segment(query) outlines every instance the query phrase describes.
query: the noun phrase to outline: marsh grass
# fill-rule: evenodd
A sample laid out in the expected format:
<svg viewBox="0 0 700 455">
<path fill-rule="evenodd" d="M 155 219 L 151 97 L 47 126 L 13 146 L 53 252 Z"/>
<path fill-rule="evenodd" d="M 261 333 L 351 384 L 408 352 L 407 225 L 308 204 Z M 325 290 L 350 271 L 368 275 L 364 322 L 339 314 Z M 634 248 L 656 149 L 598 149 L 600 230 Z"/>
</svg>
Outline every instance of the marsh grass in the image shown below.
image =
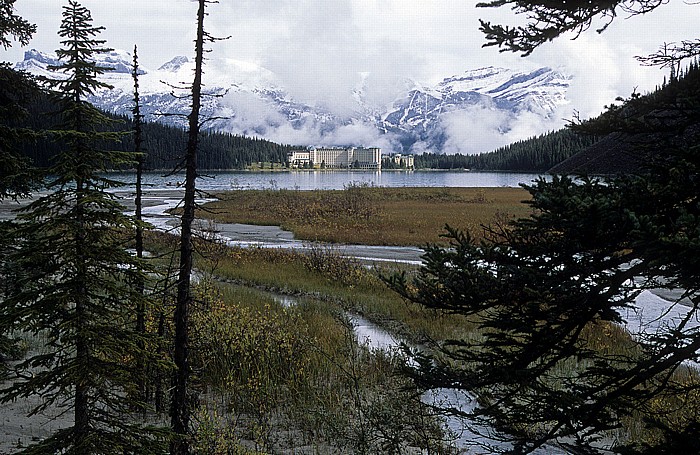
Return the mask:
<svg viewBox="0 0 700 455">
<path fill-rule="evenodd" d="M 411 245 L 420 246 L 430 243 L 446 244 L 445 239 L 441 237 L 446 224 L 470 233 L 478 239 L 483 235 L 482 226 L 498 219 L 523 217 L 530 213 L 530 207 L 522 201 L 529 199 L 529 193 L 520 188 L 390 188 L 350 185 L 343 190 L 255 190 L 235 191 L 218 194 L 219 200 L 206 205 L 200 216 L 224 223 L 236 223 L 279 226 L 294 233 L 295 237 L 303 240 L 374 245 Z"/>
<path fill-rule="evenodd" d="M 379 275 L 391 273 L 392 269 L 368 269 L 356 260 L 342 256 L 335 249 L 318 247 L 305 253 L 292 250 L 249 248 L 230 248 L 225 260 L 220 260 L 216 272 L 218 279 L 289 295 L 313 297 L 335 305 L 344 310 L 360 314 L 406 340 L 421 342 L 427 338 L 443 339 L 462 332 L 467 324 L 466 319 L 456 316 L 447 317 L 437 312 L 407 301 L 386 286 Z"/>
<path fill-rule="evenodd" d="M 201 272 L 192 318 L 192 361 L 197 383 L 201 384 L 200 407 L 196 414 L 195 446 L 224 453 L 354 453 L 408 453 L 413 448 L 428 449 L 430 453 L 453 453 L 438 420 L 418 399 L 419 395 L 408 378 L 402 375 L 403 357 L 369 349 L 357 340 L 346 314 L 350 309 L 363 314 L 370 313 L 383 322 L 400 321 L 405 302 L 385 287 L 372 270 L 326 247 L 310 248 L 307 253 L 280 249 L 240 248 L 220 248 L 215 244 L 201 241 L 196 244 L 195 268 Z M 173 239 L 163 234 L 151 234 L 149 250 L 155 252 L 155 261 L 170 262 L 168 251 L 175 251 Z M 391 327 L 409 331 L 402 324 L 394 323 Z"/>
<path fill-rule="evenodd" d="M 296 422 L 313 432 L 323 428 L 324 435 L 348 442 L 350 435 L 341 431 L 348 423 L 348 415 L 357 412 L 357 403 L 349 403 L 322 385 L 331 384 L 349 394 L 347 387 L 359 387 L 357 381 L 347 380 L 358 373 L 336 357 L 337 353 L 344 353 L 342 359 L 354 357 L 342 328 L 341 311 L 357 312 L 409 342 L 420 343 L 427 339 L 438 340 L 450 339 L 478 340 L 481 336 L 476 326 L 464 318 L 446 315 L 406 302 L 384 285 L 378 274 L 391 274 L 391 269 L 368 269 L 355 261 L 341 256 L 331 247 L 316 247 L 308 253 L 286 250 L 226 248 L 215 260 L 205 254 L 197 258 L 197 267 L 213 269 L 217 280 L 274 292 L 295 297 L 301 304 L 296 305 L 298 320 L 304 322 L 308 334 L 313 334 L 314 343 L 324 348 L 308 350 L 307 366 L 313 377 L 303 388 L 307 393 L 294 412 Z M 669 393 L 649 401 L 637 414 L 622 419 L 623 427 L 605 436 L 611 439 L 644 443 L 654 442 L 661 436 L 642 424 L 642 419 L 657 416 L 659 425 L 681 425 L 698 414 L 700 381 L 696 369 L 683 367 L 667 379 Z M 604 322 L 590 324 L 582 334 L 582 346 L 596 351 L 604 358 L 633 358 L 639 354 L 639 347 L 622 326 Z M 569 359 L 557 365 L 549 380 L 554 381 L 575 377 L 591 365 Z M 444 202 L 456 196 L 449 191 L 440 189 L 431 196 Z M 306 407 L 315 402 L 329 407 L 323 411 L 310 411 Z M 674 394 L 674 388 L 690 386 L 696 389 L 690 393 Z M 263 308 L 271 303 L 256 303 L 252 295 L 240 299 Z M 377 396 L 377 391 L 361 403 L 365 410 L 372 408 L 368 403 Z M 488 200 L 488 193 L 471 195 L 478 200 Z M 355 437 L 366 429 L 354 427 Z M 229 301 L 236 298 L 227 295 L 224 300 Z M 422 198 L 426 196 L 413 193 L 413 197 Z"/>
<path fill-rule="evenodd" d="M 398 373 L 403 365 L 403 357 L 370 350 L 358 343 L 340 307 L 326 301 L 308 297 L 295 298 L 292 305 L 282 305 L 275 296 L 264 291 L 223 283 L 208 284 L 200 282 L 196 300 L 199 304 L 192 318 L 194 330 L 192 340 L 193 365 L 210 401 L 203 402 L 198 417 L 197 446 L 231 450 L 223 453 L 246 453 L 242 448 L 269 453 L 292 447 L 295 453 L 405 453 L 408 447 L 427 448 L 448 454 L 439 422 L 423 412 L 409 381 Z M 314 447 L 310 452 L 300 446 Z"/>
</svg>

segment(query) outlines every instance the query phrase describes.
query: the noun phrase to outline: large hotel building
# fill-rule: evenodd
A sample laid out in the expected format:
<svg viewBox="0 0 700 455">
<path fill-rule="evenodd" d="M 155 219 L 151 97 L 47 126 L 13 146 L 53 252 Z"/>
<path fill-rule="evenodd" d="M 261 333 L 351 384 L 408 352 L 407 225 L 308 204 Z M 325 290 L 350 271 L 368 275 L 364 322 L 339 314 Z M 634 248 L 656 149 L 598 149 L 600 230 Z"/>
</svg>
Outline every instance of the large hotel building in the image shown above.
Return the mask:
<svg viewBox="0 0 700 455">
<path fill-rule="evenodd" d="M 366 169 L 381 169 L 381 163 L 382 157 L 380 148 L 374 147 L 367 148 L 361 147 L 350 147 L 346 148 L 330 147 L 325 148 L 321 147 L 311 147 L 305 150 L 299 150 L 291 151 L 288 155 L 288 160 L 290 167 L 297 168 L 308 167 L 319 168 L 343 168 Z"/>
</svg>

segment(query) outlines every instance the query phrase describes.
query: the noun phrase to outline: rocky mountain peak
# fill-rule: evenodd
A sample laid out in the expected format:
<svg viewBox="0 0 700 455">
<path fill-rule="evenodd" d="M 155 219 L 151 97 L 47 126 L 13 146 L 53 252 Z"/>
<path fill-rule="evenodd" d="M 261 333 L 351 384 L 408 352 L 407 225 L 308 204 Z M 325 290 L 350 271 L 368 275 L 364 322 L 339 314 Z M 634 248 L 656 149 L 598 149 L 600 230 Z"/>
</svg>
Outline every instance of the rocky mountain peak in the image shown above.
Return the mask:
<svg viewBox="0 0 700 455">
<path fill-rule="evenodd" d="M 171 60 L 165 63 L 157 69 L 160 71 L 176 72 L 185 64 L 189 62 L 189 59 L 185 56 L 176 56 Z"/>
<path fill-rule="evenodd" d="M 352 100 L 352 107 L 347 102 L 336 110 L 331 102 L 322 106 L 294 98 L 286 89 L 282 77 L 256 64 L 224 58 L 213 58 L 207 61 L 206 82 L 208 91 L 222 96 L 204 100 L 203 116 L 218 119 L 207 123 L 208 128 L 235 134 L 258 136 L 278 142 L 305 145 L 337 142 L 350 143 L 356 135 L 358 141 L 378 144 L 387 150 L 402 151 L 459 151 L 467 154 L 489 151 L 469 138 L 486 134 L 495 138 L 517 128 L 518 119 L 527 117 L 529 131 L 533 136 L 553 128 L 547 127 L 537 131 L 530 128 L 533 118 L 541 119 L 543 124 L 553 117 L 557 109 L 567 103 L 566 94 L 571 77 L 550 68 L 540 68 L 529 71 L 517 71 L 493 66 L 469 70 L 432 84 L 408 80 L 395 89 L 398 94 L 393 102 L 378 102 L 367 95 L 377 90 L 366 90 L 370 73 L 357 74 L 358 83 L 347 95 L 339 94 L 340 98 Z M 181 83 L 185 73 L 180 72 L 191 63 L 186 56 L 176 56 L 156 70 L 144 72 L 139 81 L 144 113 L 147 119 L 184 125 L 179 117 L 157 115 L 163 113 L 188 113 L 189 105 L 187 97 L 172 97 L 172 84 Z M 131 54 L 123 51 L 114 51 L 99 57 L 99 61 L 117 70 L 102 76 L 114 89 L 99 91 L 89 99 L 98 107 L 120 114 L 131 115 L 132 105 Z M 17 68 L 45 76 L 52 76 L 46 66 L 58 63 L 54 55 L 33 50 L 26 53 L 24 61 L 17 64 Z M 461 136 L 461 143 L 446 146 L 454 134 Z M 510 142 L 505 140 L 496 147 Z"/>
</svg>

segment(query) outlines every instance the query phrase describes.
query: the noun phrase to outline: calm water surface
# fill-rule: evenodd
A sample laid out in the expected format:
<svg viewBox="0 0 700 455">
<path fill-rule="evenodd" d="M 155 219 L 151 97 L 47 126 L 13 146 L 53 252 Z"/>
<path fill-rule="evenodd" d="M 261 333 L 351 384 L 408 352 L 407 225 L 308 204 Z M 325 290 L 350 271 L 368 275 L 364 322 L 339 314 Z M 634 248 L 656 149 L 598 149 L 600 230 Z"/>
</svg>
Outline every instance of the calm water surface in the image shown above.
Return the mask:
<svg viewBox="0 0 700 455">
<path fill-rule="evenodd" d="M 197 188 L 208 191 L 220 191 L 236 189 L 297 189 L 302 190 L 325 189 L 342 189 L 351 184 L 361 184 L 384 187 L 516 187 L 523 183 L 531 183 L 539 175 L 527 173 L 453 171 L 318 171 L 258 172 L 243 171 L 235 172 L 211 172 L 205 177 L 200 177 L 197 182 Z M 148 173 L 143 181 L 153 189 L 175 189 L 184 179 L 184 174 L 166 176 L 158 173 Z M 118 174 L 126 183 L 135 181 L 133 173 Z"/>
</svg>

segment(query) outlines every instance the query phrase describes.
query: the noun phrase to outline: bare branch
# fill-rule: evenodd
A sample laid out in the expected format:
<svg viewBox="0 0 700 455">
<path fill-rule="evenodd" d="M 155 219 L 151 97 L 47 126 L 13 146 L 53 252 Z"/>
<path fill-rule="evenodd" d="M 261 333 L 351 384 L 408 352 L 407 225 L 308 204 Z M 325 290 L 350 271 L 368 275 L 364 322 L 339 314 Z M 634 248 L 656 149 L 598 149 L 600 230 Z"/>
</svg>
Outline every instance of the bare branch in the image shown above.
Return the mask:
<svg viewBox="0 0 700 455">
<path fill-rule="evenodd" d="M 510 27 L 491 23 L 482 20 L 480 29 L 486 36 L 486 46 L 498 46 L 503 51 L 522 52 L 523 57 L 531 54 L 535 48 L 568 32 L 574 33 L 573 40 L 590 28 L 595 20 L 604 20 L 603 24 L 595 30 L 599 33 L 605 31 L 617 16 L 617 9 L 631 16 L 645 14 L 668 2 L 668 0 L 570 0 L 565 2 L 548 0 L 527 1 L 523 0 L 493 0 L 493 1 L 477 3 L 477 7 L 495 7 L 510 6 L 516 15 L 524 15 L 527 19 L 527 26 Z"/>
<path fill-rule="evenodd" d="M 657 52 L 646 56 L 638 56 L 636 57 L 644 66 L 677 67 L 684 60 L 690 59 L 700 55 L 700 39 L 694 40 L 685 40 L 678 44 L 672 43 L 664 43 Z"/>
</svg>

